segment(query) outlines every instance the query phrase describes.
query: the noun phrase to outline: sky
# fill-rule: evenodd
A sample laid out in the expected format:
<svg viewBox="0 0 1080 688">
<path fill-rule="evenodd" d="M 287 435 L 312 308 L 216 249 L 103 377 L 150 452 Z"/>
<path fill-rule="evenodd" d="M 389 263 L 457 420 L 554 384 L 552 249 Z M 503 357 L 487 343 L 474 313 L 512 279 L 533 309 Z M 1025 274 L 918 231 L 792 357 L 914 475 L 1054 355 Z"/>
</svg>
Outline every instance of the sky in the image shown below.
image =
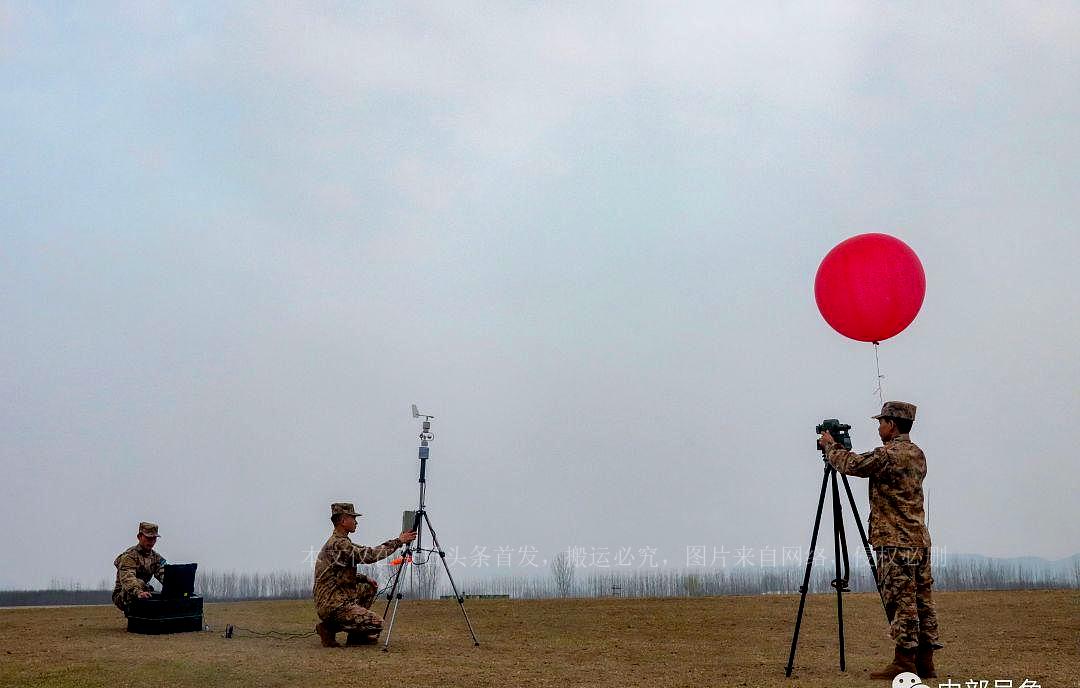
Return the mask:
<svg viewBox="0 0 1080 688">
<path fill-rule="evenodd" d="M 585 3 L 1 3 L 0 12 L 0 517 L 0 587 L 36 587 L 55 579 L 112 582 L 114 555 L 132 544 L 139 520 L 160 523 L 164 556 L 221 571 L 303 570 L 329 533 L 329 503 L 351 500 L 364 515 L 354 541 L 375 544 L 398 534 L 401 510 L 417 507 L 417 430 L 410 403 L 435 416 L 426 504 L 443 546 L 463 555 L 513 551 L 513 573 L 545 573 L 544 562 L 568 547 L 655 554 L 667 567 L 687 564 L 687 547 L 764 552 L 808 544 L 822 472 L 813 429 L 825 417 L 849 421 L 856 450 L 878 446 L 875 348 L 837 335 L 816 311 L 812 283 L 821 258 L 842 239 L 868 232 L 891 233 L 916 251 L 926 271 L 926 301 L 911 327 L 879 347 L 884 395 L 919 405 L 912 437 L 927 453 L 930 529 L 935 546 L 949 552 L 1061 558 L 1080 552 L 1076 418 L 1080 417 L 1080 225 L 1080 8 L 1074 3 Z M 866 481 L 852 479 L 864 519 Z"/>
</svg>

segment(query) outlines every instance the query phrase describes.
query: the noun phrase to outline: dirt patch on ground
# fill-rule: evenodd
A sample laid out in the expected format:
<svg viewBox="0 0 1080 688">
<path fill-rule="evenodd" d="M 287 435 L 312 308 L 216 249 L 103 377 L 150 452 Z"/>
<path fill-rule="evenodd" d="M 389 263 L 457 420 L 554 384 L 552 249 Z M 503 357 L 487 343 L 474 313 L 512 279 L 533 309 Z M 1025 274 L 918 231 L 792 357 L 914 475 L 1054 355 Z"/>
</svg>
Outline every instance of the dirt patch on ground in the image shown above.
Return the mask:
<svg viewBox="0 0 1080 688">
<path fill-rule="evenodd" d="M 797 603 L 794 596 L 526 601 L 467 601 L 467 607 L 482 645 L 474 648 L 457 605 L 452 601 L 402 602 L 389 654 L 373 646 L 324 650 L 314 639 L 222 638 L 225 624 L 262 631 L 307 632 L 316 621 L 311 602 L 262 602 L 206 605 L 205 619 L 212 631 L 162 636 L 126 634 L 123 617 L 112 607 L 0 610 L 0 686 L 199 686 L 345 686 L 368 685 L 451 686 L 787 686 L 821 687 L 890 685 L 866 677 L 892 655 L 883 613 L 875 595 L 858 594 L 845 597 L 848 672 L 838 672 L 834 597 L 810 596 L 792 679 L 783 677 Z M 1011 680 L 1015 688 L 1028 678 L 1047 688 L 1080 686 L 1080 591 L 1024 591 L 1020 592 L 944 593 L 936 595 L 945 650 L 938 654 L 940 678 L 927 683 L 933 688 L 947 680 Z"/>
</svg>

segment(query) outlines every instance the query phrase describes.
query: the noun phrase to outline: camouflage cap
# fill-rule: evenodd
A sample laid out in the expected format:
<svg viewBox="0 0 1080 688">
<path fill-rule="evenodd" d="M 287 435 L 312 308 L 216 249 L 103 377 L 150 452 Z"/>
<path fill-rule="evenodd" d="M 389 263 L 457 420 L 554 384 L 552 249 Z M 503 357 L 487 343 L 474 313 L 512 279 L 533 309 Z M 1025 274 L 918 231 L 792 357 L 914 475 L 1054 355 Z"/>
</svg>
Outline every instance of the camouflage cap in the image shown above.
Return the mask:
<svg viewBox="0 0 1080 688">
<path fill-rule="evenodd" d="M 139 534 L 150 537 L 159 537 L 158 528 L 157 524 L 149 522 L 140 522 L 139 527 Z"/>
<path fill-rule="evenodd" d="M 904 419 L 914 421 L 916 413 L 916 406 L 909 403 L 897 401 L 889 401 L 884 403 L 880 414 L 871 418 L 878 419 L 885 418 Z"/>
<path fill-rule="evenodd" d="M 349 515 L 355 517 L 363 515 L 356 512 L 352 503 L 331 503 L 331 518 L 338 515 Z"/>
</svg>

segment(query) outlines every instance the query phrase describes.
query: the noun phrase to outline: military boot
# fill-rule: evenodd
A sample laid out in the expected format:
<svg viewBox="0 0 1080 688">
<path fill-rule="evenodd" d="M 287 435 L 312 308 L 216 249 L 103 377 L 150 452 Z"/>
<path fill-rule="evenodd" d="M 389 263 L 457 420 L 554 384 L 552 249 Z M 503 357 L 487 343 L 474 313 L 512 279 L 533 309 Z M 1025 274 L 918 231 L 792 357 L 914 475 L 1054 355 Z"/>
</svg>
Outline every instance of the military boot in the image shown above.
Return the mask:
<svg viewBox="0 0 1080 688">
<path fill-rule="evenodd" d="M 894 658 L 890 664 L 880 671 L 871 673 L 869 678 L 876 679 L 893 679 L 898 675 L 905 672 L 916 673 L 916 649 L 907 649 L 896 646 Z"/>
<path fill-rule="evenodd" d="M 338 647 L 339 643 L 336 641 L 335 632 L 328 626 L 321 622 L 315 626 L 315 631 L 319 637 L 323 647 Z"/>
<path fill-rule="evenodd" d="M 378 641 L 378 634 L 376 633 L 373 635 L 368 633 L 358 632 L 349 632 L 347 636 L 346 646 L 352 646 L 376 644 Z"/>
<path fill-rule="evenodd" d="M 935 649 L 929 645 L 920 645 L 917 651 L 916 659 L 917 673 L 921 678 L 937 678 L 933 657 Z"/>
</svg>

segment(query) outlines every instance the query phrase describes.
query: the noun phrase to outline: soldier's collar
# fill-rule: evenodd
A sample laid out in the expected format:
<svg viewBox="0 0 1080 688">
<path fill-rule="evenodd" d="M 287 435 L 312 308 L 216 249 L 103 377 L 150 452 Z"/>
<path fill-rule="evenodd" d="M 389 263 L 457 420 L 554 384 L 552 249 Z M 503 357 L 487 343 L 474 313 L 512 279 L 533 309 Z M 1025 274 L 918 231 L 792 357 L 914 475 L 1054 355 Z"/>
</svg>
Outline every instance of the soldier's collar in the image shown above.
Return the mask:
<svg viewBox="0 0 1080 688">
<path fill-rule="evenodd" d="M 905 441 L 910 442 L 909 433 L 901 433 L 893 438 L 892 441 Z"/>
</svg>

